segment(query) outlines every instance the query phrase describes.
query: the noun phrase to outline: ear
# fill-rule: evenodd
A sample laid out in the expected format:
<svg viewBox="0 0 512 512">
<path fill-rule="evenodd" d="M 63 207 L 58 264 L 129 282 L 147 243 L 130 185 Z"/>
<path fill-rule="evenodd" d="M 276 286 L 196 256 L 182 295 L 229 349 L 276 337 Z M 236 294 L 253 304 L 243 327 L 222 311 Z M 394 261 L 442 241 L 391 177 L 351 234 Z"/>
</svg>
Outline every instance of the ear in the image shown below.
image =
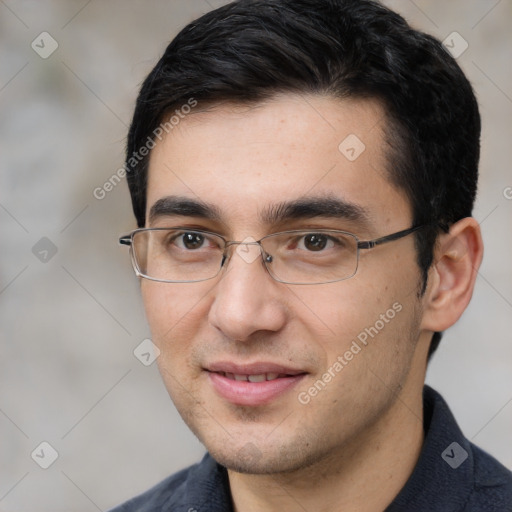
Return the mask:
<svg viewBox="0 0 512 512">
<path fill-rule="evenodd" d="M 449 233 L 440 235 L 434 253 L 434 262 L 430 270 L 427 289 L 423 298 L 424 312 L 421 325 L 422 329 L 434 332 L 443 331 L 454 324 L 460 317 L 471 299 L 477 275 L 483 256 L 483 243 L 479 225 L 474 218 L 468 217 L 457 222 L 451 226 Z"/>
</svg>

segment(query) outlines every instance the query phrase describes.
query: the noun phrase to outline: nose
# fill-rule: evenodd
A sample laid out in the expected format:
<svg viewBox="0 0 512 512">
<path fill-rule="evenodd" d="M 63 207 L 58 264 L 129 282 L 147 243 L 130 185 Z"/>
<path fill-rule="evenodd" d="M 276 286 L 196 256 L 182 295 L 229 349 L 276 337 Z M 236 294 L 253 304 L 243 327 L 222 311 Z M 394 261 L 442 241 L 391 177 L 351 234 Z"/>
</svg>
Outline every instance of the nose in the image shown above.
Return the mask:
<svg viewBox="0 0 512 512">
<path fill-rule="evenodd" d="M 284 285 L 273 280 L 264 267 L 261 250 L 257 243 L 242 243 L 230 248 L 221 278 L 213 291 L 214 297 L 209 313 L 209 322 L 231 340 L 246 341 L 259 331 L 266 331 L 277 332 L 285 325 L 287 316 L 287 309 L 282 298 L 283 289 Z"/>
</svg>

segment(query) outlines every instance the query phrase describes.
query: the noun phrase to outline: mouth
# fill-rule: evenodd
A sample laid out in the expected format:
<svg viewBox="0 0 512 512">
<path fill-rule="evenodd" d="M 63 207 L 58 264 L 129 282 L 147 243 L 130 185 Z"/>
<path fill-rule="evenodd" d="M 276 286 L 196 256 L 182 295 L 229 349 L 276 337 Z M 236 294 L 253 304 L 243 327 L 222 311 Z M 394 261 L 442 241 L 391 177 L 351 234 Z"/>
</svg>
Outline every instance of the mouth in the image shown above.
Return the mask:
<svg viewBox="0 0 512 512">
<path fill-rule="evenodd" d="M 306 376 L 307 372 L 270 363 L 256 363 L 249 365 L 238 365 L 231 363 L 223 362 L 210 365 L 205 370 L 208 375 L 210 383 L 217 394 L 225 400 L 235 405 L 248 406 L 259 406 L 269 404 L 286 394 L 301 380 Z"/>
<path fill-rule="evenodd" d="M 255 383 L 267 381 L 272 381 L 281 378 L 289 377 L 291 375 L 274 373 L 273 372 L 258 374 L 238 374 L 223 372 L 216 372 L 229 379 L 241 382 L 248 382 Z"/>
</svg>

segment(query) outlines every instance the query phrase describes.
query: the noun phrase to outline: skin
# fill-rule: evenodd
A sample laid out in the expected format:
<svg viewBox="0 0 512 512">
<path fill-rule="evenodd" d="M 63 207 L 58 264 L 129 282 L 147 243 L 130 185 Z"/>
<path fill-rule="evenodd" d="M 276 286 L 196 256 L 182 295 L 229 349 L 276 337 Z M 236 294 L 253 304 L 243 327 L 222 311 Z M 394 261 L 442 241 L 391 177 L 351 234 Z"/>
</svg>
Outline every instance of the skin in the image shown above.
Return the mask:
<svg viewBox="0 0 512 512">
<path fill-rule="evenodd" d="M 440 236 L 425 295 L 419 296 L 421 281 L 412 235 L 361 253 L 357 274 L 349 280 L 321 285 L 286 285 L 272 280 L 259 258 L 249 264 L 234 251 L 218 277 L 201 283 L 173 284 L 141 280 L 143 299 L 154 342 L 161 350 L 158 363 L 165 385 L 183 419 L 215 458 L 228 469 L 234 508 L 238 511 L 382 511 L 400 491 L 415 466 L 423 441 L 422 393 L 429 342 L 434 331 L 446 329 L 456 321 L 469 302 L 483 249 L 478 224 L 471 217 L 455 224 L 449 234 Z M 364 241 L 411 227 L 411 207 L 405 195 L 389 182 L 386 171 L 385 117 L 378 102 L 334 99 L 320 96 L 301 97 L 288 94 L 251 107 L 227 103 L 190 114 L 152 150 L 149 169 L 147 227 L 187 226 L 216 232 L 231 240 L 257 239 L 285 229 L 328 228 L 351 231 Z M 218 360 L 238 362 L 272 361 L 307 372 L 299 384 L 265 405 L 255 407 L 231 404 L 216 392 L 204 367 Z M 367 209 L 367 223 L 321 217 L 268 225 L 258 215 L 265 207 L 285 200 L 331 195 Z M 397 302 L 403 309 L 307 404 L 300 403 L 297 395 L 313 386 L 366 327 L 373 326 Z M 160 199 L 173 194 L 215 204 L 222 216 L 218 221 L 172 215 L 149 219 L 150 208 Z M 352 163 L 337 148 L 349 134 L 355 134 L 365 143 L 366 150 Z"/>
</svg>

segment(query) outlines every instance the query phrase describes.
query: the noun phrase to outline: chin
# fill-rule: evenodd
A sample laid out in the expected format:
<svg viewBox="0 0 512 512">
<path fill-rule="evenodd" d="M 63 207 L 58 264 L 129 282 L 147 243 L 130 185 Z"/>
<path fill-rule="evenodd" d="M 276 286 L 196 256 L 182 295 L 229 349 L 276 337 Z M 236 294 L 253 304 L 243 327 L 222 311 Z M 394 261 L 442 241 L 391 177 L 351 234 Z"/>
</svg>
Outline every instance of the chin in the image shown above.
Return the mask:
<svg viewBox="0 0 512 512">
<path fill-rule="evenodd" d="M 244 474 L 265 475 L 292 472 L 301 465 L 299 464 L 290 464 L 291 461 L 286 461 L 280 456 L 276 457 L 275 455 L 266 456 L 257 449 L 252 443 L 248 443 L 248 445 L 244 447 L 236 453 L 214 452 L 209 451 L 213 458 L 220 464 L 230 470 L 235 472 Z"/>
<path fill-rule="evenodd" d="M 273 474 L 290 474 L 314 465 L 330 453 L 318 445 L 316 451 L 314 447 L 320 440 L 308 439 L 298 439 L 292 440 L 288 437 L 280 444 L 267 442 L 265 446 L 249 440 L 238 448 L 234 442 L 220 446 L 215 446 L 211 443 L 204 444 L 212 457 L 220 464 L 228 469 L 237 473 L 266 475 Z M 310 449 L 304 450 L 305 445 Z"/>
</svg>

